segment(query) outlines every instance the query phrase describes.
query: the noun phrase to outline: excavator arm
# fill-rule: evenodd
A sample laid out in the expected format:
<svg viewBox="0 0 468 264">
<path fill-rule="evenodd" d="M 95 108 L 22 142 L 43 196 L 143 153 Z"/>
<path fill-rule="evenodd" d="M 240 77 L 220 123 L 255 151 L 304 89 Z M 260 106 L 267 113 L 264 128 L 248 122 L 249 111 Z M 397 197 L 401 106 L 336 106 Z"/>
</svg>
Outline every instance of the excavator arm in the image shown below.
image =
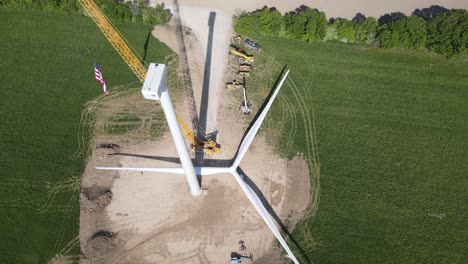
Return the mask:
<svg viewBox="0 0 468 264">
<path fill-rule="evenodd" d="M 252 56 L 250 56 L 242 52 L 236 50 L 236 49 L 233 48 L 229 51 L 233 54 L 239 56 L 243 58 L 247 61 L 253 62 L 254 61 L 254 57 Z"/>
</svg>

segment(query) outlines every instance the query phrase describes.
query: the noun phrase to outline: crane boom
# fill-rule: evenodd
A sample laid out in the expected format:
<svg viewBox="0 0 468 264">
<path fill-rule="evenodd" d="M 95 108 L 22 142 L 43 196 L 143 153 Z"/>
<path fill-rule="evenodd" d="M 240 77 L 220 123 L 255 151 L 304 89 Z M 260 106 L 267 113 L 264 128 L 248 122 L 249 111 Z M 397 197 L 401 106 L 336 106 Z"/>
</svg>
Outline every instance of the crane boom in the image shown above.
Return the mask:
<svg viewBox="0 0 468 264">
<path fill-rule="evenodd" d="M 94 21 L 104 35 L 121 57 L 134 73 L 141 82 L 143 83 L 145 79 L 147 70 L 140 60 L 136 57 L 134 53 L 115 27 L 111 24 L 107 18 L 102 12 L 99 7 L 95 4 L 93 0 L 80 0 L 81 4 L 88 14 Z"/>
<path fill-rule="evenodd" d="M 118 31 L 110 22 L 105 15 L 95 3 L 93 0 L 79 0 L 80 3 L 99 28 L 106 38 L 129 67 L 134 73 L 139 80 L 143 83 L 147 73 L 147 68 L 135 54 L 138 54 L 131 49 L 129 45 Z M 186 138 L 190 141 L 192 150 L 196 148 L 203 149 L 207 155 L 219 152 L 219 148 L 215 141 L 205 135 L 205 140 L 198 139 L 192 130 L 190 130 L 183 120 L 180 115 L 177 114 L 177 118 Z"/>
<path fill-rule="evenodd" d="M 179 7 L 178 1 L 174 0 L 174 14 L 173 19 L 175 24 L 176 30 L 176 36 L 179 49 L 179 54 L 180 65 L 182 69 L 183 79 L 189 110 L 190 115 L 192 124 L 192 130 L 196 135 L 199 129 L 198 128 L 199 122 L 197 114 L 197 110 L 195 100 L 190 74 L 190 72 L 184 38 L 184 30 L 182 24 Z"/>
</svg>

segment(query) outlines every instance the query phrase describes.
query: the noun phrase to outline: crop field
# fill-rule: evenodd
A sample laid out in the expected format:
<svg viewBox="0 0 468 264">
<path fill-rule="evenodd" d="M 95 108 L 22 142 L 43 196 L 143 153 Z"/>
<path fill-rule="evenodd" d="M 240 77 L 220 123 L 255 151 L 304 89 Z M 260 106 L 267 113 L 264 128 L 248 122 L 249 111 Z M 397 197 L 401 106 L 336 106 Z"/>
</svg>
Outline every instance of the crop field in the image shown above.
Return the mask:
<svg viewBox="0 0 468 264">
<path fill-rule="evenodd" d="M 0 131 L 0 255 L 1 263 L 46 263 L 57 254 L 69 255 L 77 261 L 79 253 L 78 229 L 79 225 L 79 199 L 80 177 L 85 166 L 86 154 L 77 152 L 82 143 L 79 139 L 80 117 L 86 102 L 103 94 L 101 88 L 94 79 L 93 63 L 87 51 L 88 47 L 92 48 L 111 92 L 115 86 L 138 84 L 138 81 L 90 19 L 81 16 L 49 14 L 22 10 L 0 9 L 0 19 L 2 23 L 0 30 Z M 117 25 L 137 51 L 149 61 L 162 61 L 171 51 L 153 38 L 147 38 L 151 27 L 132 24 Z M 116 123 L 126 119 L 136 121 L 134 116 L 116 117 Z"/>
<path fill-rule="evenodd" d="M 298 225 L 293 234 L 300 248 L 296 250 L 303 262 L 326 263 L 466 263 L 468 238 L 466 231 L 467 221 L 467 140 L 468 123 L 466 111 L 468 92 L 468 62 L 465 57 L 450 61 L 431 53 L 400 50 L 384 51 L 370 46 L 333 43 L 310 44 L 300 41 L 251 35 L 262 45 L 263 51 L 255 55 L 255 69 L 247 81 L 249 95 L 255 106 L 262 102 L 285 63 L 291 70 L 290 77 L 283 88 L 268 124 L 269 129 L 276 132 L 280 139 L 276 145 L 283 155 L 291 157 L 301 152 L 310 162 L 313 197 L 308 218 Z"/>
</svg>

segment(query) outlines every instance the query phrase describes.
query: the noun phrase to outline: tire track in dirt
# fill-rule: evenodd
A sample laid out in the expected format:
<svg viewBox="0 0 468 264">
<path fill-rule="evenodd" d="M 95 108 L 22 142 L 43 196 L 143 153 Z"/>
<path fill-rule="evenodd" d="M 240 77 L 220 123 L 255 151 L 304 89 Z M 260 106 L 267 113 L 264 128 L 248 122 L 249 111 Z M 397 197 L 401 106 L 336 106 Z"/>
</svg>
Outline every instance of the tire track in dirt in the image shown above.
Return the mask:
<svg viewBox="0 0 468 264">
<path fill-rule="evenodd" d="M 184 226 L 190 221 L 186 220 L 178 224 L 177 224 L 170 228 L 162 230 L 157 230 L 141 237 L 140 237 L 134 241 L 127 241 L 127 245 L 123 247 L 118 251 L 106 262 L 105 263 L 109 264 L 113 264 L 117 262 L 121 258 L 127 256 L 139 247 L 145 244 L 147 241 L 152 240 L 156 237 L 158 237 L 160 241 L 164 241 L 164 236 L 165 236 L 171 233 L 179 230 L 183 230 Z M 135 245 L 128 246 L 131 243 Z"/>
<path fill-rule="evenodd" d="M 310 209 L 309 208 L 312 218 L 316 214 L 319 204 L 320 180 L 319 168 L 316 167 L 320 165 L 317 160 L 315 144 L 314 141 L 316 141 L 316 137 L 312 134 L 314 130 L 309 112 L 307 109 L 307 105 L 304 100 L 299 91 L 299 89 L 291 77 L 287 83 L 289 83 L 292 89 L 294 95 L 299 105 L 300 112 L 304 122 L 305 128 L 305 137 L 306 141 L 307 155 L 309 162 L 312 162 L 311 166 L 312 178 L 311 176 L 312 183 L 311 185 L 313 189 L 311 202 Z"/>
<path fill-rule="evenodd" d="M 291 104 L 297 110 L 304 125 L 305 140 L 306 148 L 306 155 L 311 174 L 311 199 L 305 219 L 315 217 L 320 203 L 320 164 L 318 152 L 318 146 L 315 125 L 315 118 L 312 101 L 310 85 L 315 75 L 315 70 L 311 67 L 310 58 L 307 58 L 306 64 L 311 74 L 306 81 L 302 76 L 292 71 L 289 78 L 285 82 L 290 86 L 293 97 Z M 306 246 L 302 251 L 310 251 L 315 247 L 316 243 L 313 239 L 312 232 L 303 228 L 301 236 L 308 242 L 302 244 Z M 267 55 L 273 58 L 274 63 L 279 70 L 283 68 L 274 57 L 274 52 L 269 53 L 266 51 Z M 297 84 L 294 78 L 298 78 L 301 82 L 301 89 Z M 303 258 L 302 261 L 307 262 Z"/>
<path fill-rule="evenodd" d="M 286 153 L 291 153 L 291 150 L 293 146 L 294 138 L 296 137 L 297 131 L 297 122 L 295 114 L 293 105 L 287 96 L 283 95 L 278 96 L 281 100 L 284 106 L 287 107 L 289 112 L 288 119 L 291 125 L 287 127 L 289 127 L 289 133 L 287 139 L 288 141 L 286 142 L 288 148 Z"/>
<path fill-rule="evenodd" d="M 61 244 L 62 244 L 65 235 L 65 231 L 69 228 L 68 221 L 67 221 L 70 217 L 71 214 L 74 210 L 76 206 L 76 203 L 74 203 L 74 199 L 77 194 L 79 193 L 79 189 L 82 182 L 78 180 L 75 185 L 78 190 L 70 195 L 70 198 L 68 204 L 69 204 L 69 208 L 67 212 L 65 213 L 65 217 L 63 217 L 63 221 L 62 221 L 60 234 L 58 239 L 56 240 L 53 253 L 52 251 L 51 254 L 52 256 L 54 252 L 58 252 Z"/>
<path fill-rule="evenodd" d="M 27 207 L 39 214 L 42 214 L 48 212 L 58 212 L 68 210 L 69 206 L 67 205 L 54 205 L 52 209 L 51 208 L 57 194 L 64 192 L 68 192 L 71 190 L 77 191 L 80 180 L 80 177 L 74 176 L 65 181 L 56 183 L 48 181 L 27 181 L 23 179 L 7 179 L 0 183 L 0 190 L 3 189 L 7 191 L 14 190 L 22 199 L 0 201 L 0 207 Z M 40 197 L 34 196 L 30 189 L 41 189 Z M 45 201 L 42 197 L 46 197 Z"/>
</svg>

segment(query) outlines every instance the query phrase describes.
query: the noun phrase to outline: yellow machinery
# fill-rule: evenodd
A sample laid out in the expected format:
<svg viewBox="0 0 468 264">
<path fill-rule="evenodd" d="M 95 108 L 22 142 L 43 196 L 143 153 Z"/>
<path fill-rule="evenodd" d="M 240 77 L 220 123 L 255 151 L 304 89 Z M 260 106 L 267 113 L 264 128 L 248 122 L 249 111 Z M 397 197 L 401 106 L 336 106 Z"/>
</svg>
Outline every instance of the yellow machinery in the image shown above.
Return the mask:
<svg viewBox="0 0 468 264">
<path fill-rule="evenodd" d="M 250 73 L 249 71 L 240 71 L 242 70 L 238 71 L 238 75 L 242 77 L 247 77 L 251 74 Z"/>
<path fill-rule="evenodd" d="M 242 71 L 250 71 L 252 67 L 250 64 L 242 64 L 240 65 L 239 66 L 239 70 Z"/>
<path fill-rule="evenodd" d="M 235 41 L 235 42 L 240 44 L 242 41 L 242 36 L 240 35 L 236 35 L 234 36 L 233 37 L 233 41 Z"/>
<path fill-rule="evenodd" d="M 233 54 L 239 56 L 243 58 L 247 61 L 249 62 L 253 62 L 254 61 L 254 57 L 252 56 L 250 56 L 244 53 L 233 48 L 229 51 Z"/>
<path fill-rule="evenodd" d="M 235 80 L 234 80 L 231 82 L 226 83 L 226 89 L 229 90 L 234 90 L 240 88 L 242 88 L 244 85 L 242 83 L 238 82 Z"/>
<path fill-rule="evenodd" d="M 130 47 L 115 27 L 110 22 L 93 0 L 79 0 L 80 3 L 102 32 L 114 48 L 142 83 L 144 82 L 147 72 L 147 68 L 135 54 L 137 54 L 136 52 L 131 50 Z M 179 124 L 184 133 L 186 138 L 190 141 L 192 150 L 195 151 L 195 148 L 203 149 L 207 155 L 219 152 L 220 150 L 217 144 L 206 135 L 204 141 L 197 138 L 193 131 L 189 128 L 177 113 Z"/>
<path fill-rule="evenodd" d="M 198 148 L 199 149 L 203 149 L 207 155 L 210 155 L 214 153 L 218 153 L 220 150 L 215 141 L 211 140 L 208 136 L 206 136 L 205 141 L 198 140 L 198 139 L 194 133 L 183 121 L 181 116 L 177 114 L 177 117 L 179 124 L 185 135 L 187 139 L 193 139 L 195 140 L 191 140 L 191 150 L 194 151 Z"/>
</svg>

